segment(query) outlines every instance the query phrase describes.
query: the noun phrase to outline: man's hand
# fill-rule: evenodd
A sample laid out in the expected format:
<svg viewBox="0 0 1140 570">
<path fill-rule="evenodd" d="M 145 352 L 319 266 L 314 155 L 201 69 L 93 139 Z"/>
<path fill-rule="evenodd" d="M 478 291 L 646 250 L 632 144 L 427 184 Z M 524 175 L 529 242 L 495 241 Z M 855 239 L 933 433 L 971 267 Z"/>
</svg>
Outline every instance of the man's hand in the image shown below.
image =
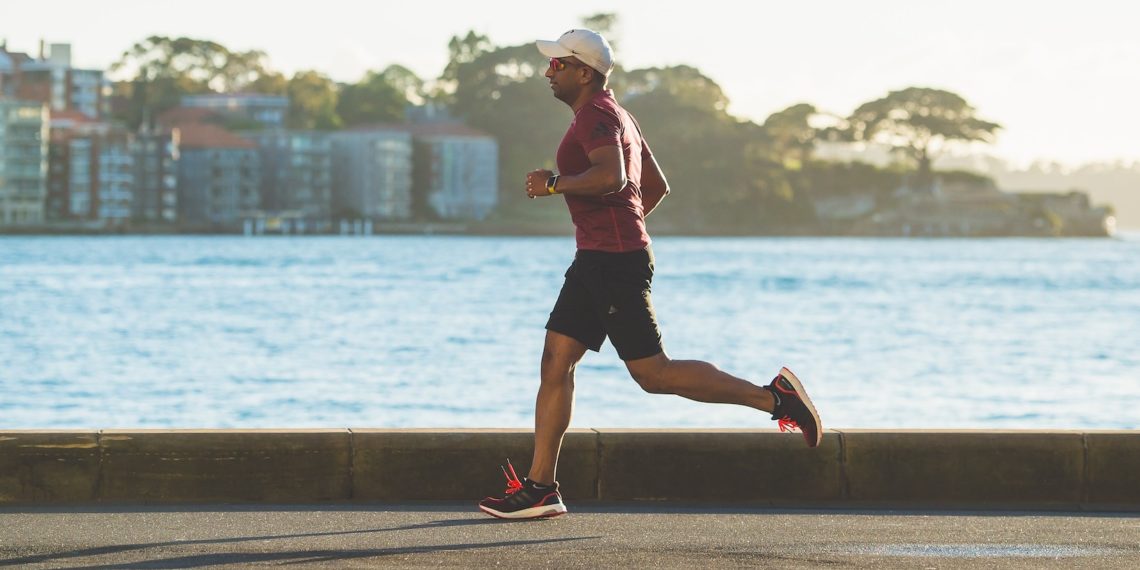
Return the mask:
<svg viewBox="0 0 1140 570">
<path fill-rule="evenodd" d="M 532 199 L 536 197 L 546 196 L 550 195 L 546 187 L 546 183 L 549 177 L 553 175 L 552 171 L 544 169 L 539 169 L 528 172 L 526 176 L 526 190 L 528 197 Z"/>
</svg>

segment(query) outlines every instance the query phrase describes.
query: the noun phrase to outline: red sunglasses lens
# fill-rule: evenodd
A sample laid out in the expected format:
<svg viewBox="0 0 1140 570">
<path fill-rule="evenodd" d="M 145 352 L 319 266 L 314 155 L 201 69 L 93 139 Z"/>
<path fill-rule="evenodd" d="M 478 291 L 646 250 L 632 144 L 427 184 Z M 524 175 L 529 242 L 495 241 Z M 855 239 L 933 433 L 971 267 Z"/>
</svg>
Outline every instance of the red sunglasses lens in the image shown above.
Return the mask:
<svg viewBox="0 0 1140 570">
<path fill-rule="evenodd" d="M 557 58 L 550 58 L 549 63 L 550 69 L 556 71 L 560 71 L 566 68 L 566 64 Z"/>
</svg>

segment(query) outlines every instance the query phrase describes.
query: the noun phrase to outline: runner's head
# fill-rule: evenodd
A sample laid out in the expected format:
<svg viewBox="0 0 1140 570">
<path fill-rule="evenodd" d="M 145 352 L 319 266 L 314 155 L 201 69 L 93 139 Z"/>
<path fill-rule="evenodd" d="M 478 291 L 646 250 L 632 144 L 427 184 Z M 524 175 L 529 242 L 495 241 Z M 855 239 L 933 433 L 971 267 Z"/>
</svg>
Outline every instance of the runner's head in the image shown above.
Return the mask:
<svg viewBox="0 0 1140 570">
<path fill-rule="evenodd" d="M 550 59 L 545 75 L 549 80 L 555 96 L 565 102 L 570 103 L 576 99 L 583 89 L 599 90 L 605 88 L 607 79 L 614 66 L 613 53 L 610 44 L 599 33 L 586 29 L 573 29 L 565 33 L 557 40 L 552 41 L 540 40 L 536 42 L 537 49 Z"/>
</svg>

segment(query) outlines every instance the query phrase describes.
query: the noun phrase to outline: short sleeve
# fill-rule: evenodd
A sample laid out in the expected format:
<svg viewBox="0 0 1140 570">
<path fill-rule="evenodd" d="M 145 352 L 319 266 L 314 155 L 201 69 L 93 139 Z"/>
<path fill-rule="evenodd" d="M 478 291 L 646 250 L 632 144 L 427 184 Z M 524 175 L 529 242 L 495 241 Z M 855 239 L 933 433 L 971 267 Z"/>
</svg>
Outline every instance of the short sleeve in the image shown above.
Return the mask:
<svg viewBox="0 0 1140 570">
<path fill-rule="evenodd" d="M 643 163 L 647 162 L 651 158 L 654 156 L 647 141 L 643 137 L 641 141 L 642 147 L 641 156 Z"/>
<path fill-rule="evenodd" d="M 621 123 L 616 115 L 604 112 L 596 106 L 591 105 L 583 109 L 575 120 L 574 137 L 587 155 L 596 149 L 608 146 L 621 146 Z"/>
</svg>

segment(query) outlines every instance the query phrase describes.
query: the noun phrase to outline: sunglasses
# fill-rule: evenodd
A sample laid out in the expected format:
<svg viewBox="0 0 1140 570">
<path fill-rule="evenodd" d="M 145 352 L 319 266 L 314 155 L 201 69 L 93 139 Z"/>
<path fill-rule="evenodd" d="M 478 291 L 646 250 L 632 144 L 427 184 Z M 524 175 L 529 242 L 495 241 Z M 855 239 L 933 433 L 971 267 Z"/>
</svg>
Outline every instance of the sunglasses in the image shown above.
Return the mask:
<svg viewBox="0 0 1140 570">
<path fill-rule="evenodd" d="M 573 66 L 577 67 L 581 65 L 580 64 L 569 62 L 564 61 L 560 58 L 550 58 L 549 63 L 549 68 L 553 71 L 558 72 L 564 70 L 568 66 Z"/>
</svg>

